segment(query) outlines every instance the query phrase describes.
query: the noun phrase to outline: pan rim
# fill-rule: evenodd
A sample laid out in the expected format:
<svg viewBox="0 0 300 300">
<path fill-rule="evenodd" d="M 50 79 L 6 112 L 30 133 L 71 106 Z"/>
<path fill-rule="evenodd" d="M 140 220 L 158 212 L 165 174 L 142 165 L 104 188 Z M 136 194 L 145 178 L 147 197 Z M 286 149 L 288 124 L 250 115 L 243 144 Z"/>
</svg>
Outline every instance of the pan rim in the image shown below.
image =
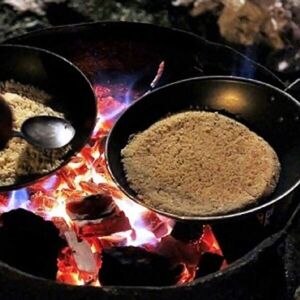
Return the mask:
<svg viewBox="0 0 300 300">
<path fill-rule="evenodd" d="M 196 221 L 208 223 L 233 219 L 239 217 L 243 217 L 266 210 L 282 199 L 286 197 L 296 189 L 300 184 L 300 179 L 293 185 L 283 193 L 267 202 L 251 208 L 242 209 L 239 211 L 222 215 L 200 216 L 192 216 L 182 215 L 182 216 L 172 213 L 159 210 L 150 206 L 139 200 L 125 189 L 123 187 L 115 177 L 110 165 L 109 160 L 110 155 L 108 150 L 112 134 L 114 131 L 117 124 L 126 113 L 132 107 L 141 100 L 145 99 L 150 95 L 158 93 L 162 90 L 167 89 L 175 85 L 196 81 L 216 80 L 244 82 L 260 86 L 264 86 L 277 92 L 287 97 L 300 109 L 300 102 L 298 101 L 292 96 L 285 91 L 272 85 L 255 79 L 251 79 L 243 77 L 235 76 L 213 75 L 206 76 L 194 77 L 176 81 L 158 88 L 147 94 L 141 96 L 124 111 L 115 122 L 108 135 L 105 144 L 105 160 L 107 168 L 112 180 L 123 193 L 131 200 L 140 205 L 161 215 L 180 221 Z"/>
</svg>

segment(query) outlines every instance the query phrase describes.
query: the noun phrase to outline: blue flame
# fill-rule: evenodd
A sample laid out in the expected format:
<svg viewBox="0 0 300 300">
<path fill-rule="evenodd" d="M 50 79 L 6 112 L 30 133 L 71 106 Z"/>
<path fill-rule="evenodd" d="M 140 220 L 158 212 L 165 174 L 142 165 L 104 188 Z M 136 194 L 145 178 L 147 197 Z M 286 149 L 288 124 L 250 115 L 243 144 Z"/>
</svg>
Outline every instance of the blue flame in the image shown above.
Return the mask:
<svg viewBox="0 0 300 300">
<path fill-rule="evenodd" d="M 117 86 L 120 82 L 125 85 L 127 90 L 125 94 L 121 93 L 113 95 L 115 99 L 126 106 L 129 106 L 133 101 L 134 100 L 133 91 L 135 85 L 140 76 L 139 74 L 135 74 L 133 75 L 123 75 L 119 81 L 118 80 L 116 84 Z"/>
<path fill-rule="evenodd" d="M 112 91 L 112 97 L 121 104 L 116 108 L 114 107 L 110 110 L 105 113 L 106 114 L 102 113 L 101 118 L 104 120 L 113 120 L 119 116 L 134 100 L 134 95 L 133 90 L 135 85 L 137 81 L 142 75 L 138 73 L 132 74 L 120 74 L 116 73 L 114 74 L 110 74 L 111 78 L 107 79 L 105 75 L 99 75 L 99 80 L 95 80 L 94 85 L 99 85 L 110 88 Z"/>
<path fill-rule="evenodd" d="M 93 83 L 95 86 L 100 85 L 109 88 L 112 92 L 111 96 L 120 104 L 117 108 L 115 107 L 105 113 L 100 114 L 103 120 L 113 120 L 117 117 L 133 102 L 139 98 L 142 94 L 146 94 L 149 90 L 155 88 L 162 75 L 164 70 L 165 63 L 166 62 L 162 61 L 157 65 L 150 64 L 141 70 L 125 74 L 118 71 L 114 71 L 108 73 L 98 72 L 97 77 Z M 149 75 L 154 71 L 152 82 L 149 79 Z"/>
<path fill-rule="evenodd" d="M 29 194 L 27 189 L 25 188 L 21 188 L 23 189 L 16 190 L 9 193 L 9 204 L 8 206 L 9 210 L 19 208 L 21 207 L 24 208 L 26 207 L 26 204 L 29 199 Z"/>
<path fill-rule="evenodd" d="M 233 68 L 232 75 L 235 76 L 239 76 L 252 79 L 255 79 L 255 75 L 256 67 L 254 63 L 253 62 L 256 58 L 256 53 L 257 55 L 255 48 L 247 48 L 244 54 L 246 57 L 243 58 L 241 62 L 239 61 L 238 65 L 234 65 Z M 247 59 L 250 58 L 251 60 Z"/>
<path fill-rule="evenodd" d="M 43 183 L 43 188 L 47 190 L 51 190 L 53 187 L 57 179 L 57 177 L 58 176 L 54 175 L 52 176 Z"/>
</svg>

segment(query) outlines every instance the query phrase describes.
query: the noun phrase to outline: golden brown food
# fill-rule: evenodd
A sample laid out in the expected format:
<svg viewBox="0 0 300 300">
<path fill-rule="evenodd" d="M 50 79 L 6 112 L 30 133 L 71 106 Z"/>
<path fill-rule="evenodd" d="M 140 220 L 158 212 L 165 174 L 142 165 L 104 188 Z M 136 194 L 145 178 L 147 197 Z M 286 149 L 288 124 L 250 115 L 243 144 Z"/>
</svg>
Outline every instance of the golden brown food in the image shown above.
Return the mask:
<svg viewBox="0 0 300 300">
<path fill-rule="evenodd" d="M 132 189 L 136 191 L 143 202 L 151 207 L 171 213 L 187 216 L 207 216 L 228 213 L 254 203 L 260 198 L 270 195 L 273 191 L 278 181 L 280 170 L 280 163 L 275 152 L 267 142 L 243 125 L 232 119 L 217 113 L 190 111 L 168 117 L 154 124 L 145 131 L 134 136 L 122 151 L 122 159 L 127 179 Z"/>
<path fill-rule="evenodd" d="M 0 186 L 4 186 L 13 184 L 17 182 L 19 178 L 25 176 L 33 174 L 44 174 L 56 168 L 62 163 L 64 155 L 70 150 L 70 145 L 60 149 L 50 150 L 43 150 L 28 144 L 25 140 L 15 137 L 8 142 L 8 143 L 4 150 L 0 151 Z M 13 127 L 15 130 L 19 130 L 23 122 L 28 118 L 38 115 L 45 115 L 63 117 L 63 114 L 55 111 L 45 104 L 52 98 L 42 91 L 35 88 L 10 81 L 8 82 L 1 83 L 0 88 L 0 94 L 10 107 L 13 113 Z"/>
</svg>

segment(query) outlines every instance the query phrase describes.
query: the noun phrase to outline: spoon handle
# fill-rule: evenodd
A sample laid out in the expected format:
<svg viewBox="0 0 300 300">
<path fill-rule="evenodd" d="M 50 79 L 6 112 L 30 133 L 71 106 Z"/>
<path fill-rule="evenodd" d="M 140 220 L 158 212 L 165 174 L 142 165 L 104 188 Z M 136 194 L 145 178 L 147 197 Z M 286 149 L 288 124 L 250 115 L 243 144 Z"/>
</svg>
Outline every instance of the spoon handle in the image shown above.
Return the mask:
<svg viewBox="0 0 300 300">
<path fill-rule="evenodd" d="M 22 133 L 18 131 L 13 130 L 12 132 L 12 136 L 15 137 L 23 138 L 24 140 L 24 137 Z"/>
</svg>

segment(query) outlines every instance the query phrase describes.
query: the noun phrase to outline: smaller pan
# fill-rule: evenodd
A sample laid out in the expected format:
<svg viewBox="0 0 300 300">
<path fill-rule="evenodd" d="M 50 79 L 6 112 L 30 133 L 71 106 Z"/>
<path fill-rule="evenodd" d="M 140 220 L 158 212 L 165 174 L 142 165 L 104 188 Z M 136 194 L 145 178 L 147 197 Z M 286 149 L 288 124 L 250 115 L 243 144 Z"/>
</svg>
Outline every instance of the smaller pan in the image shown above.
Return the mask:
<svg viewBox="0 0 300 300">
<path fill-rule="evenodd" d="M 96 122 L 97 104 L 93 89 L 90 83 L 84 74 L 73 64 L 64 58 L 49 51 L 33 47 L 13 45 L 0 45 L 0 82 L 11 80 L 27 85 L 33 86 L 45 91 L 53 97 L 46 104 L 53 109 L 64 113 L 66 119 L 71 123 L 75 130 L 75 135 L 70 143 L 71 149 L 61 158 L 61 162 L 55 169 L 43 174 L 35 174 L 19 177 L 16 183 L 14 184 L 0 186 L 0 193 L 10 191 L 24 187 L 54 173 L 65 165 L 85 146 L 91 135 Z M 1 131 L 6 130 L 2 123 Z"/>
<path fill-rule="evenodd" d="M 109 135 L 106 144 L 106 160 L 109 172 L 116 183 L 129 198 L 142 205 L 160 214 L 179 220 L 210 222 L 234 218 L 256 213 L 268 208 L 282 200 L 300 184 L 300 105 L 298 101 L 285 92 L 268 84 L 253 80 L 235 77 L 223 77 L 215 76 L 194 78 L 173 83 L 158 89 L 151 93 L 145 95 L 127 109 L 116 122 Z M 130 188 L 125 176 L 121 159 L 121 151 L 126 145 L 130 136 L 146 129 L 157 121 L 171 114 L 191 109 L 198 110 L 217 111 L 233 118 L 242 123 L 262 137 L 271 145 L 278 155 L 282 168 L 278 185 L 272 195 L 258 201 L 255 207 L 248 207 L 238 211 L 224 215 L 208 216 L 198 216 L 178 215 L 147 206 L 137 197 L 135 192 Z"/>
</svg>

